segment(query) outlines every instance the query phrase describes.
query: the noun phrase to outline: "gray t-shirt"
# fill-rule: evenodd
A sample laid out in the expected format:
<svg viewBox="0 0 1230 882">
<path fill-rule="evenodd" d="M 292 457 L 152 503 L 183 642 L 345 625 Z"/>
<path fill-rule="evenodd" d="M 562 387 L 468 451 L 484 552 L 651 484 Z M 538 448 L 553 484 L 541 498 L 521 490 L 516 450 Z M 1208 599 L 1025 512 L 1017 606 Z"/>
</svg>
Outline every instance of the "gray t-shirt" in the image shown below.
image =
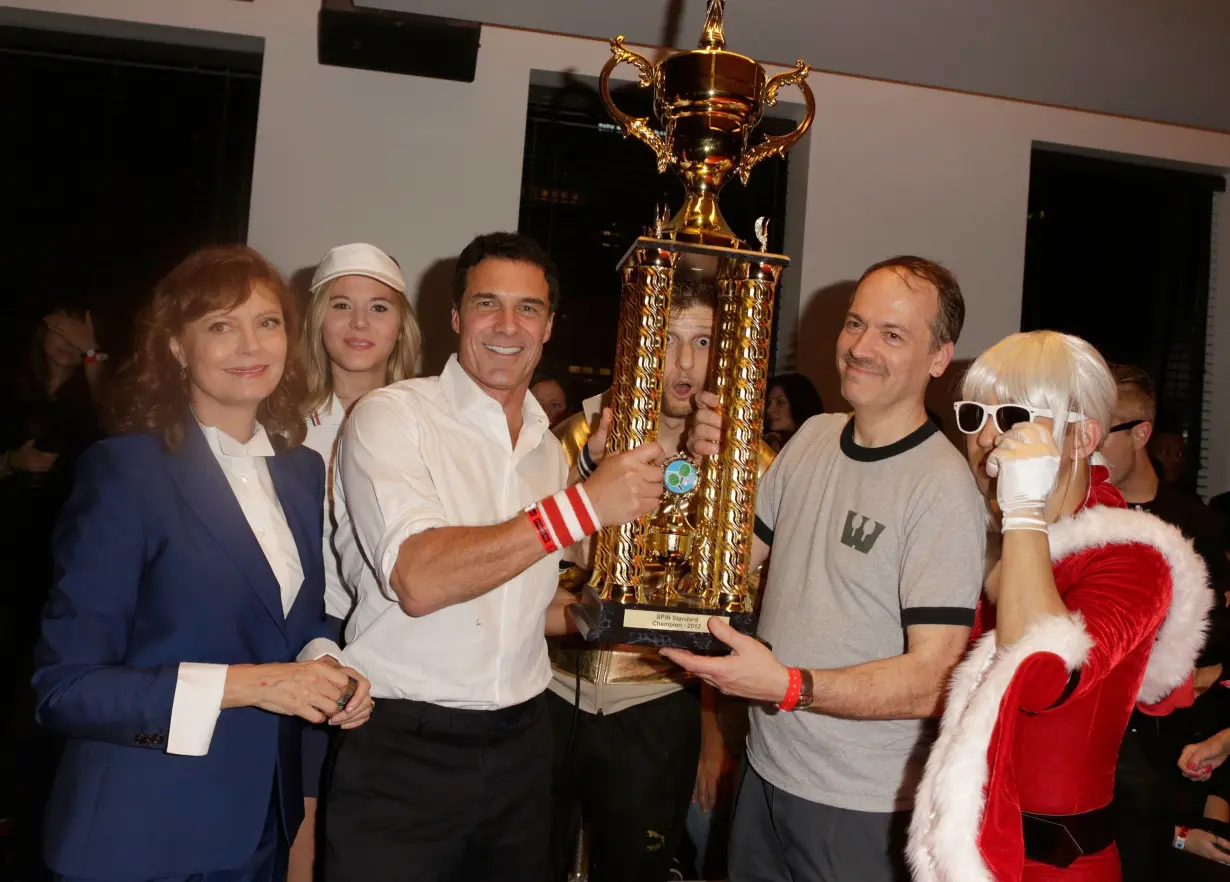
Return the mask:
<svg viewBox="0 0 1230 882">
<path fill-rule="evenodd" d="M 986 509 L 966 462 L 931 422 L 898 442 L 881 448 L 861 448 L 853 440 L 853 423 L 846 415 L 826 414 L 809 419 L 783 449 L 758 486 L 756 534 L 773 547 L 758 632 L 784 664 L 815 669 L 841 668 L 900 655 L 906 650 L 905 626 L 928 624 L 971 625 L 983 578 Z M 781 713 L 767 705 L 752 707 L 748 752 L 750 763 L 769 783 L 806 800 L 845 809 L 880 813 L 910 808 L 934 732 L 933 722 L 840 719 L 813 712 Z"/>
</svg>

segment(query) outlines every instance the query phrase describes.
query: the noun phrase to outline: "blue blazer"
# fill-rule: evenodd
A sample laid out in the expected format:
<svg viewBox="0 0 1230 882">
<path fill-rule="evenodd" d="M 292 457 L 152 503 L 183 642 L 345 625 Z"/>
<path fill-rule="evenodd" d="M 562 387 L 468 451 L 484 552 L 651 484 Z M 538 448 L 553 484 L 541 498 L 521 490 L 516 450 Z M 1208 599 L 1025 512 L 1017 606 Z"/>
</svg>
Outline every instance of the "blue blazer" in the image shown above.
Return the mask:
<svg viewBox="0 0 1230 882">
<path fill-rule="evenodd" d="M 305 580 L 288 615 L 283 614 L 278 582 L 203 434 L 192 421 L 180 451 L 170 452 L 152 435 L 123 435 L 94 444 L 81 458 L 73 492 L 62 511 L 53 541 L 57 576 L 44 614 L 42 641 L 35 655 L 38 722 L 68 738 L 48 806 L 45 857 L 56 874 L 101 879 L 146 879 L 236 868 L 253 856 L 274 798 L 279 800 L 285 830 L 296 831 L 303 814 L 300 757 L 302 721 L 251 707 L 222 710 L 206 757 L 172 755 L 165 752 L 179 662 L 254 664 L 291 661 L 311 638 L 326 635 L 322 550 L 324 467 L 319 455 L 303 446 L 267 459 L 269 471 L 298 548 Z"/>
</svg>

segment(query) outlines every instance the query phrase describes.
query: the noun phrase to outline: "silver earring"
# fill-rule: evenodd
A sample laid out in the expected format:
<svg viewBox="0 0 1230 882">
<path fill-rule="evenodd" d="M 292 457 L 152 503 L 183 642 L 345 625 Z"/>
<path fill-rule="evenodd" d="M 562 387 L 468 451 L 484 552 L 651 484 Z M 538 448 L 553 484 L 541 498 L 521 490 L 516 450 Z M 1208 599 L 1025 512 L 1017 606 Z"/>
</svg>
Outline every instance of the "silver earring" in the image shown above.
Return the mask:
<svg viewBox="0 0 1230 882">
<path fill-rule="evenodd" d="M 181 366 L 180 376 L 181 380 L 187 380 L 187 371 L 186 366 Z"/>
</svg>

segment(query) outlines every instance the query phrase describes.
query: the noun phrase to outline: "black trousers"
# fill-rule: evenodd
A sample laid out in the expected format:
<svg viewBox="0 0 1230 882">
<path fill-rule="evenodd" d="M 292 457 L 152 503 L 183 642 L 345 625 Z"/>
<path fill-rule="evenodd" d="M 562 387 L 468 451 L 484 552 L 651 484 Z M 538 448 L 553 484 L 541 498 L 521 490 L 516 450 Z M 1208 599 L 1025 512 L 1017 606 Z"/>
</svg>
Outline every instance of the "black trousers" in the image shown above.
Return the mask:
<svg viewBox="0 0 1230 882">
<path fill-rule="evenodd" d="M 1139 732 L 1129 727 L 1125 734 L 1117 763 L 1113 806 L 1116 828 L 1115 834 L 1121 862 L 1123 882 L 1155 882 L 1164 878 L 1168 866 L 1172 859 L 1174 828 L 1181 816 L 1170 795 L 1174 789 L 1169 772 L 1178 770 L 1163 769 L 1147 755 L 1147 744 Z"/>
<path fill-rule="evenodd" d="M 549 861 L 551 732 L 543 695 L 523 704 L 496 711 L 457 710 L 413 701 L 382 700 L 368 724 L 342 734 L 330 770 L 324 816 L 325 878 L 334 882 L 542 882 L 547 878 Z"/>
<path fill-rule="evenodd" d="M 904 857 L 911 812 L 876 813 L 848 810 L 817 803 L 790 794 L 770 784 L 745 760 L 736 801 L 729 848 L 729 882 L 906 882 L 911 878 Z"/>
<path fill-rule="evenodd" d="M 700 705 L 696 692 L 684 690 L 609 715 L 575 712 L 572 704 L 553 694 L 547 694 L 555 737 L 553 850 L 555 858 L 552 880 L 564 880 L 575 849 L 578 816 L 584 818 L 590 841 L 589 882 L 665 882 L 681 839 L 695 783 L 700 747 Z"/>
</svg>

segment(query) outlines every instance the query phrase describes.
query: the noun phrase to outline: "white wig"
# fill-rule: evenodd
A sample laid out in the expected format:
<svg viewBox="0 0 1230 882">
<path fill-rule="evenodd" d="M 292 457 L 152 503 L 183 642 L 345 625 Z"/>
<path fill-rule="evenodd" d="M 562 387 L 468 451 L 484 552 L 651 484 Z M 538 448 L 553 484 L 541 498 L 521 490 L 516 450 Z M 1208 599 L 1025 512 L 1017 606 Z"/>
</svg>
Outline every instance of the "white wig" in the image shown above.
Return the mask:
<svg viewBox="0 0 1230 882">
<path fill-rule="evenodd" d="M 1035 331 L 1010 335 L 986 351 L 968 368 L 962 384 L 962 397 L 967 400 L 1002 404 L 1015 403 L 1050 410 L 1054 416 L 1052 431 L 1057 445 L 1062 447 L 1069 414 L 1075 413 L 1098 423 L 1105 438 L 1117 393 L 1115 382 L 1105 360 L 1091 344 L 1078 337 L 1053 331 Z"/>
</svg>

